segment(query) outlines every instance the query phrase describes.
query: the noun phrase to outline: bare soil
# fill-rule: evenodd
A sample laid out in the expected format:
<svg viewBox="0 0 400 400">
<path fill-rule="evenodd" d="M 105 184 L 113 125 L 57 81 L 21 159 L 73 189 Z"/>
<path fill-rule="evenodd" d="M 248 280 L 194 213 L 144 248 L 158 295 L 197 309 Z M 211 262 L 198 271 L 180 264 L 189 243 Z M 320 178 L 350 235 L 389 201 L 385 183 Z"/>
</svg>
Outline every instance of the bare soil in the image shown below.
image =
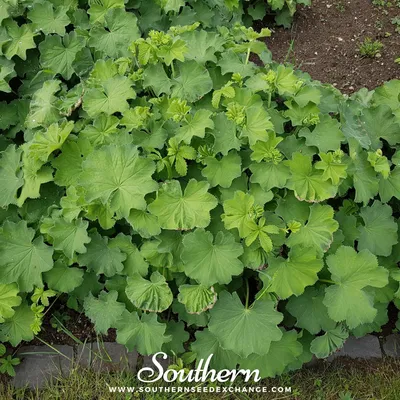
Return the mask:
<svg viewBox="0 0 400 400">
<path fill-rule="evenodd" d="M 393 61 L 400 57 L 400 34 L 395 31 L 396 26 L 391 22 L 394 17 L 400 16 L 400 2 L 396 4 L 396 0 L 392 0 L 393 7 L 379 7 L 372 4 L 371 0 L 313 0 L 311 7 L 299 7 L 298 11 L 291 29 L 275 28 L 272 37 L 265 39 L 275 61 L 291 63 L 305 72 L 309 73 L 313 79 L 332 84 L 345 93 L 351 93 L 365 86 L 371 90 L 388 80 L 400 78 L 400 65 Z M 373 40 L 379 40 L 384 46 L 377 58 L 363 58 L 358 51 L 359 46 L 368 36 Z"/>
</svg>

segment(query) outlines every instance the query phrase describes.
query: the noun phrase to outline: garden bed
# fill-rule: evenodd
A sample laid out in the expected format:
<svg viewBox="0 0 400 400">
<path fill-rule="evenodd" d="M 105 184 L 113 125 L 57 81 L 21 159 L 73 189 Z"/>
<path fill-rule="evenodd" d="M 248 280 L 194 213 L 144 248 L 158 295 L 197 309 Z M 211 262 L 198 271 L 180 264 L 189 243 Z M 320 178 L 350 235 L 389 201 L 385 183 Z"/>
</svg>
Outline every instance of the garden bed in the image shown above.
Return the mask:
<svg viewBox="0 0 400 400">
<path fill-rule="evenodd" d="M 9 306 L 0 330 L 0 339 L 16 354 L 25 346 L 65 344 L 70 354 L 75 343 L 105 340 L 147 356 L 162 350 L 186 366 L 217 351 L 216 368 L 261 368 L 262 377 L 272 377 L 295 370 L 317 358 L 329 360 L 361 337 L 374 345 L 362 345 L 382 358 L 383 338 L 396 330 L 400 276 L 395 266 L 399 260 L 398 229 L 400 182 L 398 82 L 390 82 L 370 96 L 364 91 L 350 99 L 323 82 L 332 84 L 347 94 L 365 86 L 370 89 L 399 76 L 400 43 L 394 20 L 400 8 L 361 2 L 315 1 L 310 9 L 300 9 L 291 31 L 276 29 L 266 41 L 279 65 L 271 62 L 264 44 L 256 40 L 269 36 L 268 29 L 259 34 L 242 26 L 210 33 L 185 18 L 185 27 L 149 33 L 139 11 L 131 4 L 96 15 L 106 26 L 74 19 L 72 29 L 65 15 L 57 26 L 58 34 L 36 22 L 36 34 L 22 47 L 8 45 L 3 50 L 11 72 L 3 87 L 16 96 L 15 103 L 1 103 L 10 116 L 3 121 L 1 172 L 13 178 L 1 203 L 0 278 Z M 12 58 L 23 57 L 39 54 L 40 73 L 20 62 L 15 73 Z M 65 57 L 70 39 L 78 50 L 62 63 L 55 62 L 53 41 L 61 42 L 57 51 Z M 23 25 L 7 21 L 6 36 L 30 28 L 30 21 Z M 181 6 L 165 11 L 172 24 Z M 40 15 L 27 11 L 22 18 L 40 21 Z M 266 63 L 266 68 L 258 68 L 250 61 L 258 57 Z M 40 255 L 28 261 L 25 247 Z M 359 49 L 368 37 L 372 48 Z M 15 117 L 16 106 L 21 106 L 22 118 Z M 118 34 L 123 19 L 125 34 Z M 97 11 L 91 6 L 91 20 Z M 43 111 L 43 98 L 49 105 Z M 8 355 L 4 364 L 14 361 Z"/>
<path fill-rule="evenodd" d="M 276 28 L 271 36 L 266 42 L 273 55 L 273 59 L 280 62 L 290 62 L 305 72 L 309 73 L 313 79 L 317 79 L 324 83 L 331 83 L 343 92 L 350 93 L 365 87 L 371 90 L 381 85 L 386 81 L 400 78 L 400 67 L 394 60 L 400 57 L 400 33 L 396 32 L 397 25 L 392 23 L 393 18 L 400 17 L 400 8 L 394 0 L 392 6 L 376 6 L 369 0 L 314 0 L 311 7 L 301 7 L 297 13 L 291 29 Z M 368 37 L 382 43 L 384 47 L 380 52 L 380 56 L 374 58 L 362 57 L 358 50 L 361 43 Z"/>
</svg>

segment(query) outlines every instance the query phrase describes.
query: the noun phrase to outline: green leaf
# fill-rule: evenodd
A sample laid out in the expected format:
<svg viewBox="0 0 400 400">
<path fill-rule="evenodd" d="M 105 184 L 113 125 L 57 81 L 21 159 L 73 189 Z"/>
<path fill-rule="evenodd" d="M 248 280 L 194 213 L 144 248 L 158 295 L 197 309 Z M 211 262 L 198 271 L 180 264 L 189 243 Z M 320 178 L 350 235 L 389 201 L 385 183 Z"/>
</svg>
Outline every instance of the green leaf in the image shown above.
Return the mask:
<svg viewBox="0 0 400 400">
<path fill-rule="evenodd" d="M 152 180 L 152 175 L 155 170 L 155 165 L 151 160 L 140 156 L 137 147 L 132 145 L 112 145 L 105 146 L 91 153 L 83 163 L 83 170 L 80 180 L 80 184 L 86 191 L 86 200 L 91 203 L 95 200 L 99 200 L 104 204 L 109 204 L 112 211 L 120 213 L 123 217 L 128 217 L 131 209 L 145 210 L 146 206 L 145 195 L 156 190 L 157 186 L 156 182 Z"/>
<path fill-rule="evenodd" d="M 210 313 L 206 312 L 199 314 L 191 314 L 187 313 L 185 306 L 177 301 L 175 298 L 172 307 L 172 311 L 176 314 L 177 314 L 179 320 L 181 321 L 185 321 L 186 322 L 188 326 L 190 326 L 194 325 L 198 327 L 203 327 L 207 326 L 209 319 L 209 314 Z"/>
<path fill-rule="evenodd" d="M 358 338 L 365 336 L 370 333 L 379 332 L 381 331 L 381 328 L 389 322 L 388 311 L 388 303 L 376 303 L 374 305 L 378 312 L 373 322 L 369 324 L 363 324 L 352 330 L 351 334 Z"/>
<path fill-rule="evenodd" d="M 239 356 L 235 352 L 228 350 L 223 349 L 220 344 L 216 336 L 211 333 L 208 329 L 205 329 L 201 331 L 197 330 L 195 334 L 196 339 L 191 346 L 192 350 L 196 353 L 197 365 L 200 359 L 206 360 L 212 354 L 213 356 L 210 362 L 210 368 L 213 368 L 217 370 L 221 370 L 227 368 L 231 369 L 235 369 L 239 361 Z"/>
<path fill-rule="evenodd" d="M 281 339 L 279 341 L 275 341 L 271 343 L 268 353 L 264 355 L 260 355 L 252 354 L 248 357 L 240 362 L 241 368 L 252 370 L 259 369 L 260 376 L 261 378 L 274 377 L 283 373 L 288 365 L 295 361 L 301 354 L 303 352 L 303 348 L 301 344 L 297 339 L 297 333 L 295 330 L 289 331 L 282 330 L 283 334 Z"/>
<path fill-rule="evenodd" d="M 239 232 L 240 237 L 244 238 L 249 235 L 252 231 L 252 227 L 251 223 L 254 219 L 253 215 L 254 197 L 241 191 L 236 191 L 234 195 L 233 199 L 227 200 L 223 202 L 224 214 L 220 215 L 223 221 L 226 229 L 230 230 L 231 229 L 237 228 Z"/>
<path fill-rule="evenodd" d="M 313 204 L 315 205 L 310 206 L 310 212 L 307 223 L 301 227 L 298 232 L 292 232 L 287 240 L 287 245 L 290 247 L 298 245 L 315 248 L 320 256 L 327 251 L 333 241 L 333 234 L 339 227 L 339 223 L 333 219 L 334 215 L 334 211 L 333 208 L 327 205 Z"/>
<path fill-rule="evenodd" d="M 331 150 L 334 151 L 340 148 L 341 142 L 345 140 L 345 138 L 340 128 L 340 124 L 337 120 L 332 118 L 328 115 L 322 115 L 319 122 L 311 132 L 309 128 L 304 128 L 299 132 L 299 136 L 306 138 L 306 142 L 307 146 L 317 146 L 320 152 L 327 152 Z"/>
<path fill-rule="evenodd" d="M 129 216 L 127 220 L 131 225 L 135 231 L 136 231 L 144 238 L 148 238 L 159 235 L 161 232 L 161 228 L 158 222 L 157 217 L 145 211 L 132 209 L 130 212 Z"/>
<path fill-rule="evenodd" d="M 231 185 L 233 180 L 241 175 L 241 159 L 239 155 L 235 152 L 230 152 L 228 155 L 224 156 L 219 160 L 213 157 L 208 157 L 203 160 L 206 166 L 202 171 L 202 175 L 206 177 L 211 187 L 218 186 L 218 185 L 224 188 L 229 188 Z"/>
<path fill-rule="evenodd" d="M 33 39 L 36 35 L 32 31 L 32 25 L 28 24 L 18 25 L 17 22 L 10 19 L 8 19 L 2 24 L 6 29 L 9 39 L 3 45 L 2 51 L 5 56 L 9 60 L 16 55 L 22 59 L 22 60 L 26 60 L 26 54 L 27 50 L 32 49 L 37 47 Z"/>
<path fill-rule="evenodd" d="M 283 66 L 285 65 L 279 65 L 276 71 L 275 86 L 279 94 L 282 95 L 286 94 L 289 95 L 294 95 L 297 89 L 298 78 L 294 74 L 293 68 L 287 67 Z"/>
<path fill-rule="evenodd" d="M 16 204 L 17 200 L 17 195 L 18 189 L 22 187 L 24 182 L 22 177 L 21 166 L 21 156 L 22 152 L 20 148 L 17 149 L 15 145 L 9 145 L 6 150 L 1 153 L 0 164 L 0 186 L 2 189 L 0 192 L 0 207 L 6 207 L 11 204 Z"/>
<path fill-rule="evenodd" d="M 364 133 L 370 138 L 370 148 L 376 150 L 382 147 L 381 138 L 388 142 L 391 145 L 395 145 L 400 142 L 400 125 L 396 122 L 397 120 L 393 114 L 391 108 L 387 105 L 380 105 L 375 108 L 368 108 L 364 109 L 360 118 Z"/>
<path fill-rule="evenodd" d="M 34 336 L 31 326 L 35 321 L 35 315 L 27 304 L 23 304 L 16 308 L 14 313 L 11 318 L 7 319 L 4 323 L 0 324 L 0 341 L 9 341 L 11 345 L 15 347 L 21 343 L 21 341 L 29 341 L 33 340 Z"/>
<path fill-rule="evenodd" d="M 87 246 L 87 252 L 78 256 L 79 265 L 85 266 L 90 270 L 95 271 L 97 275 L 103 274 L 108 277 L 112 277 L 116 274 L 121 273 L 124 268 L 123 262 L 128 257 L 123 253 L 121 252 L 119 248 L 110 245 L 108 237 L 103 237 L 96 231 L 90 235 L 91 240 Z"/>
<path fill-rule="evenodd" d="M 190 335 L 185 329 L 185 325 L 182 321 L 176 322 L 172 320 L 167 323 L 166 336 L 170 336 L 174 339 L 169 342 L 163 344 L 162 351 L 172 356 L 176 356 L 176 355 L 184 353 L 185 349 L 184 345 L 189 339 Z"/>
<path fill-rule="evenodd" d="M 14 69 L 14 62 L 6 59 L 2 56 L 0 59 L 0 91 L 6 92 L 9 93 L 11 92 L 11 88 L 9 84 L 10 79 L 16 76 L 16 73 Z"/>
<path fill-rule="evenodd" d="M 9 319 L 14 315 L 15 311 L 13 308 L 19 306 L 22 300 L 18 295 L 19 291 L 16 283 L 9 284 L 0 284 L 0 323 L 3 323 L 5 319 Z"/>
<path fill-rule="evenodd" d="M 87 233 L 88 222 L 81 219 L 77 219 L 73 221 L 69 222 L 63 218 L 58 218 L 51 221 L 52 225 L 45 231 L 53 240 L 53 245 L 55 250 L 60 250 L 70 259 L 74 258 L 75 253 L 86 253 L 87 250 L 85 246 L 91 240 Z"/>
<path fill-rule="evenodd" d="M 297 297 L 292 296 L 289 300 L 286 307 L 287 311 L 297 319 L 296 326 L 302 329 L 306 329 L 312 334 L 318 334 L 321 330 L 326 331 L 333 330 L 337 324 L 333 320 L 329 318 L 326 307 L 323 303 L 324 295 L 324 287 L 322 286 L 318 288 L 312 287 L 306 288 L 303 294 Z"/>
<path fill-rule="evenodd" d="M 177 75 L 172 80 L 172 96 L 178 98 L 191 102 L 195 102 L 212 90 L 213 84 L 210 75 L 206 68 L 195 61 L 186 61 L 186 62 L 178 64 Z"/>
<path fill-rule="evenodd" d="M 49 271 L 45 272 L 44 279 L 50 289 L 55 290 L 62 293 L 69 293 L 81 285 L 83 281 L 84 270 L 74 267 L 69 267 L 62 262 L 56 260 L 54 267 Z"/>
<path fill-rule="evenodd" d="M 108 10 L 115 8 L 124 8 L 124 0 L 97 0 L 95 1 L 90 1 L 90 7 L 88 13 L 90 16 L 90 21 L 92 24 L 99 23 L 103 23 Z"/>
<path fill-rule="evenodd" d="M 60 112 L 56 105 L 57 98 L 55 95 L 60 89 L 60 81 L 56 80 L 50 80 L 43 83 L 43 86 L 34 93 L 30 105 L 30 110 L 26 120 L 27 127 L 31 129 L 40 126 L 48 126 L 53 123 L 58 121 L 60 118 Z"/>
<path fill-rule="evenodd" d="M 362 202 L 366 206 L 370 200 L 378 193 L 379 185 L 379 181 L 374 170 L 367 160 L 367 155 L 363 153 L 358 152 L 352 156 L 352 162 L 348 170 L 348 174 L 353 177 L 353 182 L 356 193 L 355 198 L 355 202 Z"/>
<path fill-rule="evenodd" d="M 390 173 L 388 179 L 381 178 L 379 182 L 379 195 L 382 202 L 389 202 L 394 196 L 396 199 L 400 199 L 400 167 L 396 166 Z"/>
<path fill-rule="evenodd" d="M 0 282 L 4 284 L 13 283 L 18 283 L 20 291 L 27 292 L 33 290 L 34 286 L 39 287 L 43 287 L 42 278 L 41 273 L 50 270 L 53 266 L 53 262 L 52 258 L 53 252 L 53 248 L 45 244 L 41 235 L 35 238 L 35 230 L 28 227 L 26 221 L 21 221 L 17 223 L 6 221 L 0 229 Z"/>
<path fill-rule="evenodd" d="M 298 92 L 295 95 L 293 99 L 300 107 L 305 107 L 307 106 L 309 102 L 311 102 L 317 105 L 319 105 L 321 101 L 322 94 L 319 88 L 318 87 L 306 86 L 302 86 Z M 325 119 L 325 116 L 322 117 Z"/>
<path fill-rule="evenodd" d="M 214 124 L 214 128 L 212 134 L 214 137 L 214 142 L 213 149 L 214 153 L 220 153 L 226 156 L 231 149 L 240 150 L 240 141 L 236 135 L 236 124 L 232 121 L 228 119 L 224 113 L 219 113 L 213 118 Z"/>
<path fill-rule="evenodd" d="M 185 230 L 189 230 L 196 227 L 203 228 L 208 226 L 210 222 L 210 210 L 214 209 L 217 205 L 217 199 L 208 192 L 209 184 L 203 181 L 199 182 L 192 178 L 187 185 L 183 194 L 179 181 L 175 180 L 164 182 L 158 192 L 156 200 L 148 206 L 148 210 L 157 217 L 160 225 L 162 229 Z"/>
<path fill-rule="evenodd" d="M 257 183 L 266 191 L 270 190 L 273 188 L 283 188 L 285 185 L 290 175 L 288 167 L 282 163 L 266 162 L 262 162 L 257 164 L 251 164 L 250 167 L 252 174 L 250 179 L 252 183 Z"/>
<path fill-rule="evenodd" d="M 157 96 L 159 96 L 163 93 L 169 95 L 171 91 L 172 84 L 170 79 L 166 73 L 163 66 L 160 62 L 159 64 L 150 65 L 144 70 L 143 77 L 143 84 L 145 88 L 150 88 L 154 91 Z"/>
<path fill-rule="evenodd" d="M 102 88 L 91 88 L 86 91 L 83 97 L 83 108 L 92 118 L 102 113 L 110 115 L 116 112 L 123 112 L 129 109 L 128 99 L 132 99 L 136 97 L 136 93 L 131 87 L 131 82 L 127 77 L 117 76 L 107 80 L 103 83 Z"/>
<path fill-rule="evenodd" d="M 316 202 L 325 200 L 335 196 L 337 188 L 322 178 L 322 173 L 313 169 L 311 157 L 295 152 L 291 160 L 286 161 L 286 164 L 290 167 L 291 175 L 287 183 L 287 187 L 294 191 L 297 198 L 312 202 Z"/>
<path fill-rule="evenodd" d="M 40 131 L 36 133 L 31 141 L 24 145 L 24 151 L 27 155 L 27 156 L 40 161 L 43 163 L 47 162 L 51 153 L 61 148 L 63 144 L 73 129 L 75 124 L 71 121 L 60 124 L 56 123 L 49 126 L 45 132 Z"/>
<path fill-rule="evenodd" d="M 70 20 L 67 14 L 68 8 L 66 7 L 61 7 L 53 8 L 53 3 L 46 1 L 42 3 L 36 3 L 34 7 L 30 10 L 27 15 L 32 22 L 32 26 L 35 31 L 40 30 L 45 34 L 55 33 L 59 35 L 65 35 L 65 27 L 70 24 Z"/>
<path fill-rule="evenodd" d="M 103 114 L 101 114 L 93 120 L 93 125 L 86 125 L 79 135 L 79 139 L 87 139 L 93 146 L 97 146 L 105 144 L 111 144 L 113 136 L 119 132 L 118 126 L 121 121 L 117 117 Z M 83 143 L 83 140 L 80 142 Z"/>
<path fill-rule="evenodd" d="M 138 107 L 131 108 L 125 112 L 124 111 L 123 117 L 121 121 L 117 120 L 117 125 L 119 122 L 131 132 L 132 130 L 141 128 L 145 126 L 148 118 L 151 115 L 149 111 L 149 107 L 145 107 L 137 106 Z"/>
<path fill-rule="evenodd" d="M 251 232 L 246 238 L 245 242 L 246 246 L 249 246 L 257 240 L 266 253 L 272 252 L 273 247 L 272 238 L 268 235 L 272 234 L 275 235 L 280 233 L 279 227 L 274 225 L 265 225 L 267 220 L 263 217 L 257 222 L 251 221 L 249 227 Z"/>
<path fill-rule="evenodd" d="M 367 156 L 368 161 L 377 173 L 379 173 L 384 177 L 382 178 L 386 179 L 389 177 L 390 171 L 390 165 L 389 161 L 386 156 L 382 156 L 382 152 L 379 148 L 376 152 L 368 152 L 368 158 Z"/>
<path fill-rule="evenodd" d="M 328 310 L 329 317 L 338 322 L 345 321 L 350 329 L 355 328 L 361 324 L 372 322 L 377 314 L 377 310 L 373 306 L 373 299 L 365 289 L 367 287 L 384 287 L 388 282 L 388 271 L 384 268 L 378 265 L 376 257 L 368 250 L 361 250 L 358 254 L 353 248 L 345 246 L 340 246 L 336 253 L 327 257 L 327 264 L 333 280 L 336 284 L 326 288 L 324 303 Z"/>
<path fill-rule="evenodd" d="M 253 106 L 246 110 L 246 121 L 243 128 L 242 135 L 248 138 L 250 145 L 254 145 L 258 141 L 267 141 L 269 137 L 267 131 L 275 129 L 271 121 L 270 122 L 270 117 L 266 110 L 262 107 Z"/>
<path fill-rule="evenodd" d="M 202 285 L 188 285 L 187 284 L 179 286 L 178 302 L 184 304 L 186 309 L 189 314 L 199 314 L 204 312 L 212 308 L 217 300 L 217 295 L 215 292 L 213 287 L 209 287 Z"/>
<path fill-rule="evenodd" d="M 82 165 L 85 154 L 86 155 L 92 150 L 88 143 L 83 140 L 78 142 L 68 141 L 63 144 L 61 153 L 52 162 L 52 166 L 56 168 L 55 183 L 60 186 L 77 186 L 82 170 Z"/>
<path fill-rule="evenodd" d="M 208 32 L 204 30 L 194 30 L 196 31 L 186 32 L 181 36 L 186 43 L 187 47 L 187 51 L 185 54 L 185 58 L 189 60 L 194 60 L 203 65 L 208 61 L 217 62 L 217 58 L 215 55 L 215 53 L 223 51 L 223 45 L 226 41 L 221 36 L 212 32 Z"/>
<path fill-rule="evenodd" d="M 236 73 L 240 74 L 244 78 L 253 75 L 255 71 L 254 64 L 250 63 L 246 64 L 242 58 L 232 50 L 223 51 L 222 55 L 217 64 L 221 69 L 223 75 L 231 73 Z"/>
<path fill-rule="evenodd" d="M 150 280 L 144 279 L 138 274 L 127 278 L 127 286 L 125 291 L 128 298 L 134 305 L 136 307 L 143 310 L 151 312 L 161 312 L 167 309 L 172 303 L 173 295 L 163 275 L 156 271 L 151 274 Z"/>
<path fill-rule="evenodd" d="M 50 70 L 55 74 L 60 74 L 66 79 L 70 79 L 74 72 L 73 63 L 77 54 L 85 45 L 84 39 L 77 35 L 75 31 L 73 31 L 64 35 L 62 39 L 59 35 L 52 35 L 46 36 L 45 40 L 39 44 L 40 55 L 40 61 L 43 67 Z"/>
<path fill-rule="evenodd" d="M 157 56 L 161 58 L 166 65 L 171 65 L 174 60 L 178 60 L 184 62 L 185 58 L 184 55 L 187 50 L 186 44 L 183 40 L 175 39 L 169 43 L 164 45 L 159 49 L 157 51 Z"/>
<path fill-rule="evenodd" d="M 273 302 L 268 300 L 262 301 L 256 301 L 251 308 L 244 307 L 236 293 L 231 294 L 224 291 L 214 307 L 210 312 L 211 316 L 209 327 L 210 332 L 216 336 L 222 348 L 226 350 L 231 350 L 243 358 L 248 356 L 253 353 L 261 355 L 267 354 L 270 348 L 271 342 L 280 340 L 283 336 L 281 331 L 277 326 L 282 320 L 283 316 L 275 310 Z"/>
<path fill-rule="evenodd" d="M 400 80 L 395 79 L 390 81 L 386 82 L 381 86 L 376 89 L 373 94 L 373 101 L 375 105 L 387 105 L 394 111 L 398 109 L 399 105 L 399 97 L 398 97 L 400 90 Z"/>
<path fill-rule="evenodd" d="M 135 274 L 139 274 L 143 276 L 147 275 L 148 268 L 149 266 L 135 244 L 132 241 L 132 237 L 120 233 L 109 242 L 110 248 L 116 248 L 126 255 L 126 260 L 122 263 L 124 264 L 124 268 L 122 272 L 124 275 L 131 276 Z"/>
<path fill-rule="evenodd" d="M 305 202 L 300 201 L 291 193 L 289 193 L 284 197 L 277 200 L 278 205 L 275 211 L 277 215 L 278 215 L 287 223 L 294 220 L 299 222 L 305 224 L 309 217 L 310 211 L 310 206 Z"/>
<path fill-rule="evenodd" d="M 117 301 L 118 293 L 114 290 L 108 292 L 102 291 L 97 298 L 90 293 L 88 297 L 85 298 L 84 303 L 84 309 L 86 314 L 94 324 L 94 327 L 97 333 L 107 334 L 108 329 L 115 326 L 125 309 L 125 305 Z"/>
<path fill-rule="evenodd" d="M 342 125 L 342 131 L 348 141 L 354 139 L 365 149 L 369 149 L 371 144 L 371 140 L 365 131 L 359 115 L 359 111 L 357 107 L 351 103 L 347 102 L 343 102 L 340 108 L 340 117 Z"/>
<path fill-rule="evenodd" d="M 202 229 L 198 229 L 192 233 L 187 234 L 184 238 L 183 243 L 184 248 L 181 256 L 184 266 L 185 274 L 190 277 L 197 280 L 201 284 L 208 287 L 216 283 L 227 284 L 231 281 L 233 275 L 239 275 L 243 270 L 243 263 L 237 258 L 244 253 L 242 245 L 236 242 L 233 235 L 227 232 L 219 231 L 214 239 L 212 233 Z"/>
<path fill-rule="evenodd" d="M 391 207 L 375 200 L 371 207 L 368 207 L 361 209 L 360 214 L 365 224 L 358 227 L 359 235 L 358 249 L 360 250 L 367 249 L 374 254 L 378 256 L 388 256 L 391 254 L 393 245 L 397 244 L 398 240 L 397 231 L 398 227 L 392 215 L 392 211 Z"/>
<path fill-rule="evenodd" d="M 42 184 L 49 182 L 53 180 L 52 168 L 46 166 L 42 167 L 42 162 L 32 159 L 28 157 L 23 158 L 24 163 L 23 170 L 24 180 L 24 184 L 20 193 L 20 195 L 17 201 L 17 204 L 20 208 L 28 198 L 36 199 L 40 197 L 40 189 Z"/>
<path fill-rule="evenodd" d="M 347 165 L 342 163 L 336 158 L 335 153 L 320 153 L 319 156 L 321 160 L 315 163 L 315 168 L 323 171 L 322 178 L 324 180 L 330 180 L 333 185 L 339 185 L 341 179 L 345 179 L 347 176 L 346 169 L 347 171 Z"/>
<path fill-rule="evenodd" d="M 170 336 L 165 336 L 167 324 L 158 323 L 156 314 L 142 314 L 140 320 L 136 312 L 130 313 L 125 310 L 117 324 L 117 342 L 126 346 L 129 351 L 137 350 L 141 355 L 150 355 L 160 351 L 164 343 L 170 341 Z"/>
<path fill-rule="evenodd" d="M 327 357 L 338 349 L 342 347 L 345 341 L 349 335 L 347 331 L 343 328 L 344 327 L 340 325 L 326 332 L 324 335 L 316 337 L 311 343 L 310 351 L 318 358 L 325 358 Z"/>
<path fill-rule="evenodd" d="M 210 118 L 212 114 L 210 110 L 200 109 L 192 116 L 190 115 L 186 117 L 186 123 L 179 128 L 175 137 L 179 142 L 182 141 L 185 143 L 189 144 L 194 136 L 204 138 L 205 132 L 207 128 L 212 129 L 214 126 L 212 119 Z"/>
<path fill-rule="evenodd" d="M 323 267 L 323 261 L 317 258 L 317 251 L 313 248 L 294 246 L 290 251 L 286 260 L 281 257 L 275 258 L 273 257 L 269 258 L 269 265 L 266 273 L 270 278 L 262 274 L 261 277 L 265 284 L 269 286 L 269 291 L 274 292 L 282 299 L 286 299 L 293 295 L 298 296 L 304 293 L 305 288 L 314 284 L 318 279 L 318 273 Z"/>
<path fill-rule="evenodd" d="M 105 19 L 104 27 L 99 25 L 94 25 L 90 32 L 90 38 L 88 42 L 89 46 L 93 47 L 98 51 L 102 52 L 106 56 L 115 58 L 125 56 L 129 54 L 127 48 L 130 43 L 138 39 L 140 36 L 139 30 L 137 26 L 137 17 L 132 13 L 127 13 L 123 8 L 111 8 L 105 15 L 104 19 Z"/>
<path fill-rule="evenodd" d="M 167 13 L 171 11 L 177 13 L 181 10 L 179 9 L 184 6 L 185 2 L 182 0 L 156 0 L 164 10 Z"/>
</svg>

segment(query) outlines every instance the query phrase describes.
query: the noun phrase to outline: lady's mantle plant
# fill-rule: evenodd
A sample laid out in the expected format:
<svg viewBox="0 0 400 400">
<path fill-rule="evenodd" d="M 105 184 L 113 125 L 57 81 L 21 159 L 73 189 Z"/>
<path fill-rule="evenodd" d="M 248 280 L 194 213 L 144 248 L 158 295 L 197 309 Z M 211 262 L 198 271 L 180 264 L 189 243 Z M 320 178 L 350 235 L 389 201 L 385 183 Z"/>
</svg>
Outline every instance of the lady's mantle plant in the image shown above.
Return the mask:
<svg viewBox="0 0 400 400">
<path fill-rule="evenodd" d="M 57 297 L 71 308 L 84 311 L 100 334 L 115 327 L 118 342 L 145 355 L 161 351 L 201 359 L 214 352 L 212 368 L 259 368 L 262 376 L 272 376 L 299 367 L 314 354 L 321 359 L 341 347 L 349 335 L 361 336 L 378 330 L 388 321 L 387 310 L 389 302 L 399 303 L 399 269 L 398 218 L 400 191 L 400 156 L 396 148 L 400 141 L 400 81 L 392 81 L 373 91 L 362 90 L 349 98 L 289 67 L 272 63 L 266 45 L 257 39 L 270 35 L 268 28 L 258 33 L 242 26 L 205 31 L 198 24 L 173 26 L 165 32 L 152 30 L 142 38 L 139 29 L 149 15 L 143 12 L 140 19 L 117 2 L 92 2 L 88 10 L 72 2 L 60 4 L 56 2 L 9 4 L 2 8 L 0 85 L 4 100 L 0 105 L 0 187 L 0 339 L 15 346 L 40 332 L 45 309 Z M 265 67 L 259 67 L 249 60 L 256 53 Z"/>
</svg>

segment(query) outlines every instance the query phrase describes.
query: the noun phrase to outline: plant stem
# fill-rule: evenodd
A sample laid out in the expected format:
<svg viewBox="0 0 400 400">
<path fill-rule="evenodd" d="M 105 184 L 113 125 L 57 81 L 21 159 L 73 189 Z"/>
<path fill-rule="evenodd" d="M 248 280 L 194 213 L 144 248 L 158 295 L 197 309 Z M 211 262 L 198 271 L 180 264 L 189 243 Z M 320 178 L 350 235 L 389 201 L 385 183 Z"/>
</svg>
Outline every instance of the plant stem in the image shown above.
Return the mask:
<svg viewBox="0 0 400 400">
<path fill-rule="evenodd" d="M 245 305 L 246 309 L 248 308 L 249 298 L 249 286 L 248 279 L 246 279 L 246 303 Z"/>
<path fill-rule="evenodd" d="M 319 281 L 325 283 L 336 284 L 336 282 L 332 281 L 333 280 L 319 279 Z"/>
<path fill-rule="evenodd" d="M 43 317 L 48 313 L 55 303 L 59 298 L 61 296 L 61 292 L 60 295 L 59 293 L 50 305 L 51 306 L 47 307 L 46 311 L 44 312 Z"/>
<path fill-rule="evenodd" d="M 245 64 L 247 65 L 249 61 L 250 53 L 250 46 L 247 50 L 247 52 Z"/>
</svg>

